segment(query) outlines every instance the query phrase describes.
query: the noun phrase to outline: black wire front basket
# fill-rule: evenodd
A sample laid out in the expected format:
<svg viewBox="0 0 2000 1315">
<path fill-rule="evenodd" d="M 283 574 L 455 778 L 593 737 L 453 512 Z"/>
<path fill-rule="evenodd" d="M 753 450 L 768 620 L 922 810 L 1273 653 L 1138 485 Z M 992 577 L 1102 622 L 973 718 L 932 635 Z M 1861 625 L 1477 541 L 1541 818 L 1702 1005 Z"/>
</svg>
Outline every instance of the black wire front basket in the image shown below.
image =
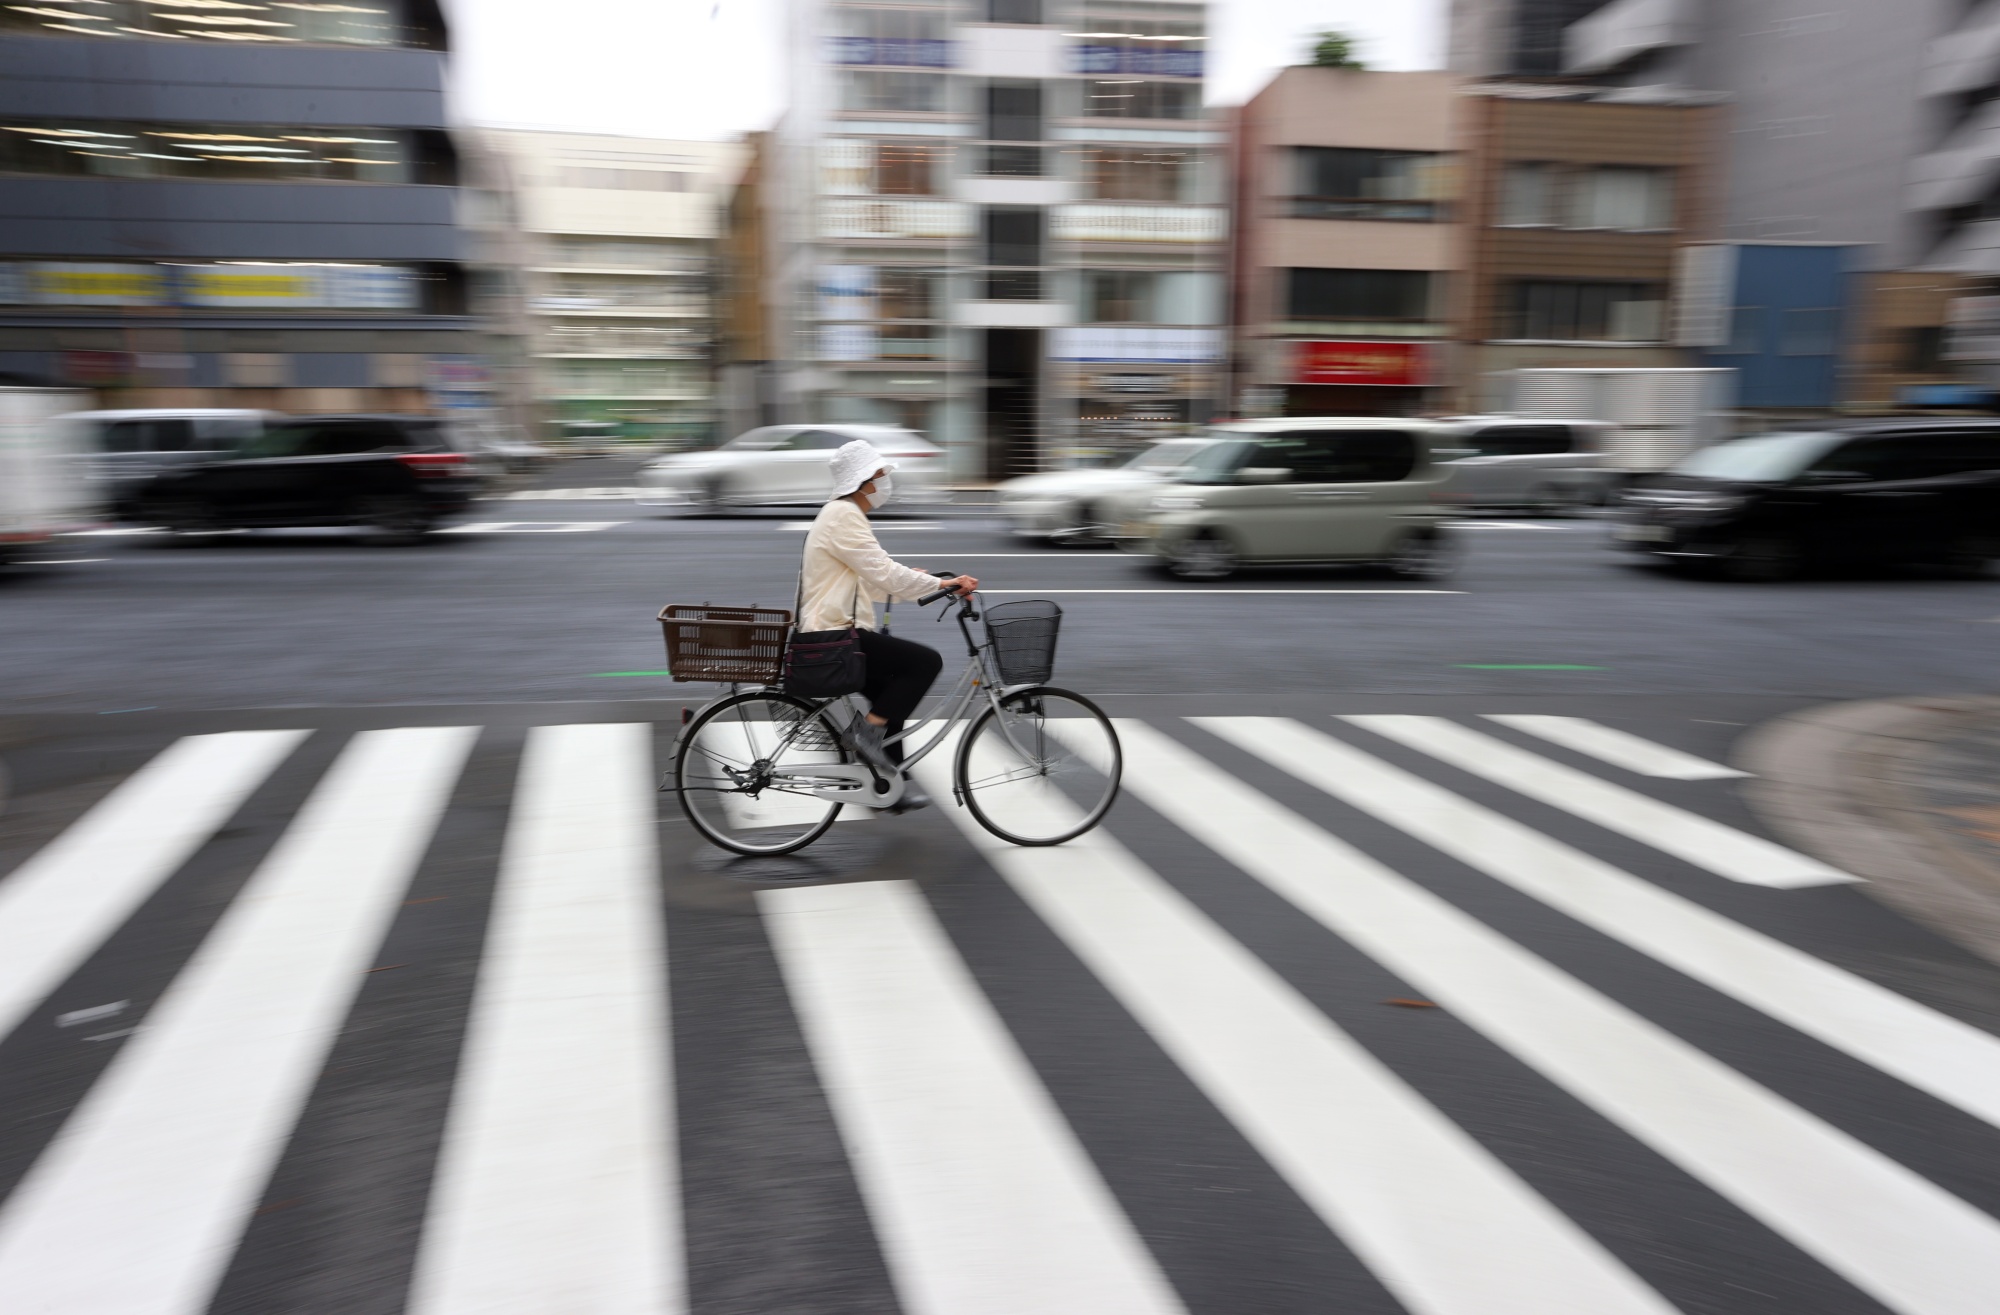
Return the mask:
<svg viewBox="0 0 2000 1315">
<path fill-rule="evenodd" d="M 1061 616 L 1061 607 L 1049 600 L 1024 600 L 988 606 L 984 610 L 984 618 L 1002 680 L 1009 685 L 1040 683 L 1051 679 Z"/>
</svg>

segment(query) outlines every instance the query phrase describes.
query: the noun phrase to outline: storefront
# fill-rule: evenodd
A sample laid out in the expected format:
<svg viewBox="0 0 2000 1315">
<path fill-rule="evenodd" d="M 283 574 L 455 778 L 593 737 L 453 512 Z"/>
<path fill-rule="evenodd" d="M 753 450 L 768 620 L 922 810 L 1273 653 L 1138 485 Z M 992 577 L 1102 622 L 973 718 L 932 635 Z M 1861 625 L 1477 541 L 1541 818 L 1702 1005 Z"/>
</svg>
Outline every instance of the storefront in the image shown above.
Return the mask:
<svg viewBox="0 0 2000 1315">
<path fill-rule="evenodd" d="M 1319 340 L 1285 343 L 1291 357 L 1281 413 L 1288 416 L 1351 415 L 1410 415 L 1425 410 L 1440 373 L 1435 360 L 1439 345 L 1427 342 Z"/>
</svg>

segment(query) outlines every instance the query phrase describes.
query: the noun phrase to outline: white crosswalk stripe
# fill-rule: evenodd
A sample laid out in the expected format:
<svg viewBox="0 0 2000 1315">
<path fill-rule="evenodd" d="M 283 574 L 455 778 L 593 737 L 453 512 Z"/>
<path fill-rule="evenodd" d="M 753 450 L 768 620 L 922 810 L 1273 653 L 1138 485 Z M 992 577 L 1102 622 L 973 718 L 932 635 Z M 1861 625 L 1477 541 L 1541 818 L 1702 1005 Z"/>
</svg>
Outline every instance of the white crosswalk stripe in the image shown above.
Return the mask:
<svg viewBox="0 0 2000 1315">
<path fill-rule="evenodd" d="M 383 1170 L 311 1181 L 354 1205 L 347 1232 L 407 1220 L 379 1245 L 405 1258 L 362 1305 L 423 1315 L 700 1315 L 719 1235 L 797 1285 L 793 1299 L 730 1309 L 900 1309 L 907 1315 L 1202 1315 L 1219 1308 L 1179 1258 L 1192 1220 L 1256 1230 L 1289 1213 L 1300 1246 L 1379 1285 L 1410 1315 L 1643 1315 L 1775 1308 L 1675 1239 L 1697 1192 L 1729 1230 L 1747 1214 L 1792 1292 L 1843 1292 L 1901 1315 L 1984 1315 L 2000 1285 L 2000 1223 L 1973 1182 L 2000 1129 L 2000 1038 L 1717 910 L 1855 899 L 1845 874 L 1703 813 L 1741 772 L 1582 717 L 1494 713 L 1473 717 L 1367 715 L 1312 726 L 1272 716 L 1120 721 L 1129 805 L 1080 840 L 1039 850 L 999 842 L 952 800 L 948 751 L 919 767 L 936 815 L 834 832 L 801 858 L 802 885 L 765 885 L 727 911 L 683 883 L 717 881 L 657 778 L 650 724 L 537 725 L 521 750 L 468 726 L 358 731 L 311 782 L 296 729 L 192 736 L 172 744 L 0 881 L 0 1038 L 105 1066 L 81 1075 L 59 1127 L 0 1108 L 0 1200 L 0 1313 L 30 1315 L 193 1315 L 238 1303 L 238 1267 L 271 1277 L 315 1262 L 252 1220 L 286 1157 L 338 1113 L 318 1103 L 336 1041 L 403 1028 L 441 1062 L 411 1134 L 431 1164 L 339 1134 L 340 1154 Z M 1313 944 L 1389 973 L 1452 1017 L 1427 1045 L 1478 1045 L 1559 1111 L 1588 1107 L 1629 1151 L 1630 1181 L 1579 1168 L 1576 1145 L 1520 1143 L 1514 1110 L 1474 1125 L 1298 966 Z M 871 1238 L 894 1299 L 833 1297 L 849 1260 L 762 1227 L 773 1189 L 698 1165 L 719 1099 L 737 1130 L 822 1128 L 861 1238 Z M 1819 1076 L 1725 1062 L 1646 999 L 1627 1003 L 1476 914 L 1466 892 L 1490 878 L 1615 955 L 1738 1012 L 1738 1022 L 1820 1062 Z M 458 861 L 468 825 L 493 836 L 460 942 L 466 995 L 441 1017 L 404 1021 L 406 1004 L 360 988 L 416 874 Z M 1186 1157 L 1142 1090 L 1103 1065 L 1088 1039 L 1123 1032 L 1234 1138 L 1231 1148 L 1290 1196 L 1179 1198 L 1153 1178 Z M 88 994 L 137 911 L 183 907 L 209 929 L 114 1021 L 138 1027 L 114 1046 L 79 1046 L 54 1015 L 119 997 Z M 719 1093 L 687 1035 L 689 985 L 758 1004 L 731 1023 L 734 1063 L 793 1050 L 815 1083 Z M 1105 990 L 1070 1009 L 1029 958 L 995 951 L 961 902 L 973 892 Z M 244 817 L 271 848 L 218 917 L 188 864 Z M 1873 1123 L 1830 1112 L 1810 1085 L 1845 1066 L 1888 1094 Z M 719 919 L 759 930 L 766 957 L 721 951 L 699 930 Z M 1664 1174 L 1683 1175 L 1657 1237 L 1634 1242 Z M 1079 1091 L 1130 1114 L 1115 1146 Z M 849 884 L 823 884 L 858 852 L 891 856 Z M 1273 917 L 1291 921 L 1284 964 L 1259 957 Z M 1269 1308 L 1289 1314 L 1339 1299 L 1306 1286 Z M 515 783 L 481 811 L 468 802 L 504 769 Z M 1215 900 L 1232 887 L 1264 903 L 1242 914 Z M 397 1077 L 383 1072 L 368 1090 L 396 1110 Z M 1074 814 L 1054 789 L 1020 806 Z M 1466 798 L 1462 772 L 1506 788 Z M 305 799 L 281 830 L 274 798 Z M 422 1195 L 375 1199 L 406 1178 Z M 1516 747 L 1531 735 L 1567 761 Z M 801 1163 L 801 1191 L 828 1171 Z"/>
</svg>

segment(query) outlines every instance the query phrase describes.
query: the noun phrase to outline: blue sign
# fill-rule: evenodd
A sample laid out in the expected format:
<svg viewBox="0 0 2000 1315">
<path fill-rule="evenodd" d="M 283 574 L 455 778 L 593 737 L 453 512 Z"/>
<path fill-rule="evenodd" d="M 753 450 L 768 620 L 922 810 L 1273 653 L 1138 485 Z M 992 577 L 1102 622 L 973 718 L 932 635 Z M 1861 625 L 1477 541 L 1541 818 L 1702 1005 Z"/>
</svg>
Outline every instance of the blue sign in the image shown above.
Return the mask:
<svg viewBox="0 0 2000 1315">
<path fill-rule="evenodd" d="M 1898 400 L 1901 404 L 1911 406 L 1946 408 L 1951 407 L 1985 407 L 1993 405 L 1997 399 L 1994 390 L 1982 386 L 1959 384 L 1910 385 L 1899 391 Z"/>
<path fill-rule="evenodd" d="M 952 42 L 939 39 L 895 38 L 876 38 L 853 36 L 828 38 L 828 59 L 832 64 L 930 68 L 949 68 L 953 66 Z"/>
<path fill-rule="evenodd" d="M 1199 78 L 1203 76 L 1203 50 L 1164 46 L 1114 45 L 1079 45 L 1071 48 L 1073 72 L 1087 74 L 1123 74 Z"/>
</svg>

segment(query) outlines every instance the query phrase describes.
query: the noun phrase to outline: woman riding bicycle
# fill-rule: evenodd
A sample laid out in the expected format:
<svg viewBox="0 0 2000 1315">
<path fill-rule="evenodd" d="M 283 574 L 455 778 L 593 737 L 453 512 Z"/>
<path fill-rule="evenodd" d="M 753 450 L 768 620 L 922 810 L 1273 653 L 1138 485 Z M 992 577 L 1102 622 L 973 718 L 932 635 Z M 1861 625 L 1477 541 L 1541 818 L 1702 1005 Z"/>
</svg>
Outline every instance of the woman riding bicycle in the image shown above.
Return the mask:
<svg viewBox="0 0 2000 1315">
<path fill-rule="evenodd" d="M 889 773 L 903 760 L 902 744 L 894 739 L 942 670 L 942 655 L 928 647 L 876 631 L 875 603 L 892 598 L 914 601 L 945 587 L 968 596 L 978 587 L 976 578 L 962 575 L 945 580 L 893 561 L 878 542 L 867 517 L 890 499 L 893 464 L 864 439 L 841 446 L 831 458 L 832 496 L 815 518 L 806 539 L 801 573 L 799 630 L 809 632 L 857 628 L 860 648 L 866 657 L 866 676 L 862 691 L 870 710 L 850 731 L 854 749 L 869 765 Z M 924 807 L 929 799 L 910 782 L 896 811 Z"/>
</svg>

